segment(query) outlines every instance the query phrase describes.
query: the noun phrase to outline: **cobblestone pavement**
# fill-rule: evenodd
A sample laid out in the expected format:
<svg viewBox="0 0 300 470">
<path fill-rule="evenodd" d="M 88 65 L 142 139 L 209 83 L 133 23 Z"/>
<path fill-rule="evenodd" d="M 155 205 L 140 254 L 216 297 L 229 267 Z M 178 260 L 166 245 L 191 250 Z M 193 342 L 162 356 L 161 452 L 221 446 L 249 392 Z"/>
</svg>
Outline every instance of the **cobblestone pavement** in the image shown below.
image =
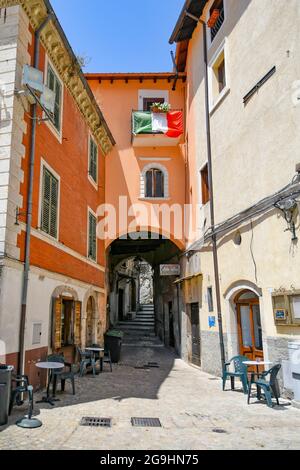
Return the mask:
<svg viewBox="0 0 300 470">
<path fill-rule="evenodd" d="M 164 348 L 142 348 L 124 348 L 121 364 L 114 366 L 113 373 L 106 370 L 95 378 L 89 375 L 82 378 L 76 378 L 76 396 L 72 397 L 70 386 L 66 384 L 66 393 L 59 395 L 60 400 L 53 409 L 48 405 L 36 405 L 36 414 L 43 423 L 41 428 L 33 430 L 25 430 L 14 425 L 16 419 L 24 413 L 25 408 L 15 408 L 7 426 L 0 428 L 0 449 L 93 449 L 97 450 L 130 449 L 180 450 L 197 449 L 300 449 L 300 410 L 291 407 L 288 402 L 281 400 L 284 405 L 270 409 L 263 403 L 258 403 L 254 398 L 248 407 L 244 394 L 239 391 L 222 392 L 220 380 L 186 364 Z M 94 428 L 78 426 L 83 416 L 111 417 L 114 425 L 110 428 Z M 162 428 L 139 428 L 131 426 L 131 417 L 155 417 L 161 420 Z M 158 362 L 160 367 L 147 370 L 136 368 L 150 362 Z M 36 393 L 35 400 L 41 396 Z"/>
</svg>

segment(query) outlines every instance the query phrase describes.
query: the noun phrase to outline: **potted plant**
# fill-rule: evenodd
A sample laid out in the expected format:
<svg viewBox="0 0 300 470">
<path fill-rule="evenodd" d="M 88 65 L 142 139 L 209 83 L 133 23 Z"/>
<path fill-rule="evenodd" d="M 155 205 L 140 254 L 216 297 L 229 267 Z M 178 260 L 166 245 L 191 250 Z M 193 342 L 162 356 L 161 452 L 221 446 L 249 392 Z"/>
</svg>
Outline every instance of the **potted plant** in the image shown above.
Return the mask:
<svg viewBox="0 0 300 470">
<path fill-rule="evenodd" d="M 214 9 L 212 12 L 207 24 L 208 27 L 212 29 L 215 25 L 220 15 L 220 10 L 218 9 Z"/>
<path fill-rule="evenodd" d="M 121 348 L 123 336 L 123 332 L 119 330 L 111 329 L 113 330 L 108 330 L 104 336 L 105 343 L 105 347 L 110 351 L 111 359 L 113 363 L 118 363 L 120 359 L 121 352 Z"/>
<path fill-rule="evenodd" d="M 169 103 L 163 102 L 165 103 L 153 103 L 151 106 L 151 112 L 156 113 L 167 113 L 170 111 L 171 107 Z"/>
</svg>

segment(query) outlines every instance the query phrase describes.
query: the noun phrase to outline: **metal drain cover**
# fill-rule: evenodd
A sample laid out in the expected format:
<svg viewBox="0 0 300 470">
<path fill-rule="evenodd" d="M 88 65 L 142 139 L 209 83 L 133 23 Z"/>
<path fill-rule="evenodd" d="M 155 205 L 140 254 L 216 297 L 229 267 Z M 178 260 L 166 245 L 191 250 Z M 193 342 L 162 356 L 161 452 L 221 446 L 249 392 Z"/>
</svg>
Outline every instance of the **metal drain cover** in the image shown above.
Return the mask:
<svg viewBox="0 0 300 470">
<path fill-rule="evenodd" d="M 133 417 L 131 420 L 132 426 L 139 427 L 161 427 L 161 423 L 159 419 L 157 418 L 144 418 Z"/>
<path fill-rule="evenodd" d="M 111 427 L 112 425 L 112 420 L 111 418 L 93 417 L 83 417 L 81 420 L 80 425 L 82 426 L 101 427 Z"/>
</svg>

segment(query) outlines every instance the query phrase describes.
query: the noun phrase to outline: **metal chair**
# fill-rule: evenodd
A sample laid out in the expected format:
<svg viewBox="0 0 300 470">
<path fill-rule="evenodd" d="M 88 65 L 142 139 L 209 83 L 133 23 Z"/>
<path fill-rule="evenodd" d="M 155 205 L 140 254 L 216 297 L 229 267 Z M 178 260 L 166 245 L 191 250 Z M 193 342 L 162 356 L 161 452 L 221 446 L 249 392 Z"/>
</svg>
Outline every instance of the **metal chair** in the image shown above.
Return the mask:
<svg viewBox="0 0 300 470">
<path fill-rule="evenodd" d="M 111 355 L 109 349 L 105 348 L 103 356 L 100 358 L 101 366 L 101 371 L 103 371 L 103 363 L 108 363 L 110 366 L 110 372 L 113 372 L 112 367 Z"/>
<path fill-rule="evenodd" d="M 93 357 L 91 352 L 89 351 L 82 351 L 81 348 L 78 347 L 76 348 L 80 359 L 80 369 L 79 373 L 80 377 L 82 377 L 84 372 L 88 366 L 93 366 Z"/>
<path fill-rule="evenodd" d="M 248 405 L 250 402 L 252 384 L 256 385 L 258 390 L 258 400 L 261 396 L 260 393 L 260 389 L 262 389 L 264 393 L 267 404 L 269 407 L 273 407 L 272 396 L 276 399 L 277 405 L 279 405 L 280 389 L 278 383 L 277 376 L 281 368 L 281 364 L 277 364 L 267 371 L 260 374 L 251 373 L 251 380 L 249 381 L 248 394 Z M 269 381 L 266 380 L 267 376 L 271 376 L 270 377 Z M 255 380 L 254 378 L 256 374 L 259 377 Z"/>
<path fill-rule="evenodd" d="M 248 377 L 247 375 L 248 371 L 247 366 L 243 363 L 249 359 L 245 356 L 240 355 L 234 357 L 229 361 L 224 364 L 223 373 L 223 392 L 225 389 L 226 381 L 230 376 L 231 384 L 231 390 L 234 390 L 235 386 L 235 379 L 236 377 L 240 379 L 242 383 L 243 387 L 244 394 L 248 394 Z M 231 364 L 232 362 L 234 367 L 234 372 L 228 370 L 228 368 Z"/>
<path fill-rule="evenodd" d="M 33 387 L 29 384 L 29 380 L 27 375 L 17 375 L 12 377 L 12 382 L 17 384 L 15 388 L 11 392 L 11 396 L 9 408 L 9 416 L 15 403 L 18 406 L 22 406 L 24 402 L 22 399 L 22 394 L 28 393 L 29 404 L 28 405 L 28 415 L 30 419 L 32 416 L 33 408 L 34 404 L 33 399 Z"/>
<path fill-rule="evenodd" d="M 53 380 L 53 396 L 55 396 L 56 392 L 57 381 L 60 380 L 61 382 L 61 391 L 64 392 L 65 390 L 65 384 L 66 380 L 70 380 L 72 385 L 72 391 L 74 396 L 75 394 L 75 379 L 74 377 L 75 373 L 73 369 L 73 365 L 72 364 L 65 361 L 63 355 L 53 354 L 48 356 L 47 360 L 50 362 L 58 362 L 64 364 L 65 368 L 63 369 L 53 370 L 52 376 Z M 68 368 L 68 370 L 65 369 Z"/>
</svg>

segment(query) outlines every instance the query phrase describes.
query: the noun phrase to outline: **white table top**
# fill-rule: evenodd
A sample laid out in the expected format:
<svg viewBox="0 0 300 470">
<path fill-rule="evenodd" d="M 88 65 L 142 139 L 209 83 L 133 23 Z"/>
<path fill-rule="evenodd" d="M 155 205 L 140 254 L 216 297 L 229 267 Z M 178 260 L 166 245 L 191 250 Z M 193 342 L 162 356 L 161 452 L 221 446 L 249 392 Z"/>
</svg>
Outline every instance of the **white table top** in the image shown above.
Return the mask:
<svg viewBox="0 0 300 470">
<path fill-rule="evenodd" d="M 256 366 L 263 365 L 269 365 L 273 363 L 269 361 L 244 361 L 242 362 L 246 365 L 252 366 L 253 365 L 258 365 Z"/>
<path fill-rule="evenodd" d="M 64 368 L 64 364 L 59 362 L 38 362 L 37 364 L 36 362 L 36 367 L 43 369 L 55 369 Z"/>
<path fill-rule="evenodd" d="M 86 347 L 85 350 L 92 351 L 100 352 L 105 350 L 103 349 L 105 348 L 90 347 Z"/>
</svg>

